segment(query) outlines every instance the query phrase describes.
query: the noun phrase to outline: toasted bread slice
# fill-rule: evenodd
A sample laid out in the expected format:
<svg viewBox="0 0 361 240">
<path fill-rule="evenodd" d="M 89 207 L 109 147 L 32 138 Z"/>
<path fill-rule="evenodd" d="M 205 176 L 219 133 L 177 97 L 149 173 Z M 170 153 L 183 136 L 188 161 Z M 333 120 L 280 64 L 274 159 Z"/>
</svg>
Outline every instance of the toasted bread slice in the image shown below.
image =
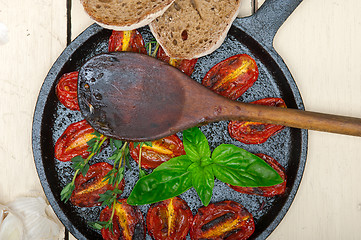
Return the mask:
<svg viewBox="0 0 361 240">
<path fill-rule="evenodd" d="M 223 42 L 233 21 L 237 15 L 241 0 L 176 0 L 168 10 L 162 15 L 149 24 L 150 28 L 153 34 L 164 50 L 170 57 L 175 58 L 188 59 L 197 58 L 211 53 L 219 47 Z"/>
<path fill-rule="evenodd" d="M 131 30 L 147 25 L 157 17 L 163 14 L 167 9 L 175 0 L 80 0 L 83 6 L 88 15 L 100 25 L 105 28 L 122 31 Z"/>
</svg>

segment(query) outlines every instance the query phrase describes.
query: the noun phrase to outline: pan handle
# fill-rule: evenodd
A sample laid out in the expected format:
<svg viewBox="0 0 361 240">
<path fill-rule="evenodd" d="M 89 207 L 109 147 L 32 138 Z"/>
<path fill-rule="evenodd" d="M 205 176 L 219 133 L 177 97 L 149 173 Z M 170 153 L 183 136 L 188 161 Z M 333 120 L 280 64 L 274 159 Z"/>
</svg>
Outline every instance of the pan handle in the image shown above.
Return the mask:
<svg viewBox="0 0 361 240">
<path fill-rule="evenodd" d="M 256 13 L 249 17 L 236 19 L 233 24 L 253 37 L 260 42 L 272 47 L 273 45 L 273 40 L 276 33 L 280 27 L 303 0 L 266 0 Z"/>
</svg>

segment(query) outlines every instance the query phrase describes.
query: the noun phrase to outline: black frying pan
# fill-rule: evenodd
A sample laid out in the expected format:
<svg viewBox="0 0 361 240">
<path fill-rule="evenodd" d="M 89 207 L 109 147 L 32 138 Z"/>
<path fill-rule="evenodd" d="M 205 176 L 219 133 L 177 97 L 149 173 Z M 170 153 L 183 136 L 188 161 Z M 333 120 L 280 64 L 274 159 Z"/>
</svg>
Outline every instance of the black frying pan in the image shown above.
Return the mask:
<svg viewBox="0 0 361 240">
<path fill-rule="evenodd" d="M 69 163 L 60 162 L 54 158 L 54 144 L 69 124 L 83 119 L 80 112 L 75 112 L 67 109 L 59 103 L 55 94 L 55 87 L 58 79 L 65 73 L 77 70 L 90 58 L 97 54 L 107 52 L 109 38 L 111 31 L 102 28 L 95 24 L 87 29 L 68 46 L 53 65 L 46 78 L 40 92 L 33 119 L 33 151 L 36 167 L 45 193 L 56 214 L 69 231 L 79 239 L 101 239 L 100 232 L 93 230 L 87 225 L 88 221 L 97 221 L 102 207 L 79 208 L 67 203 L 60 202 L 60 193 L 65 184 L 71 181 L 73 173 Z M 267 97 L 282 97 L 290 108 L 304 109 L 301 97 L 296 85 L 290 73 L 282 59 L 273 48 L 273 39 L 277 30 L 302 0 L 267 0 L 255 15 L 250 17 L 236 20 L 233 25 L 223 45 L 212 54 L 199 59 L 192 77 L 199 82 L 208 70 L 215 64 L 235 54 L 246 53 L 253 57 L 257 62 L 260 74 L 257 82 L 238 100 L 248 102 Z M 236 201 L 243 205 L 253 214 L 257 228 L 250 239 L 264 239 L 277 227 L 289 208 L 294 198 L 301 180 L 305 165 L 307 148 L 307 131 L 298 129 L 286 128 L 263 144 L 255 145 L 246 145 L 238 142 L 229 137 L 226 121 L 202 126 L 201 130 L 206 134 L 212 150 L 221 143 L 231 143 L 254 153 L 264 153 L 276 159 L 285 167 L 287 176 L 287 189 L 284 195 L 270 198 L 241 194 L 232 190 L 224 184 L 216 180 L 213 197 L 210 202 L 216 202 L 228 199 Z M 194 214 L 202 204 L 194 191 L 191 189 L 180 196 L 187 201 Z M 128 196 L 137 179 L 137 170 L 127 170 L 126 177 L 126 186 L 122 197 Z M 99 156 L 91 160 L 91 164 L 101 161 L 107 161 L 110 151 L 106 148 Z M 139 30 L 146 42 L 153 38 L 147 27 Z M 141 206 L 141 210 L 145 215 L 149 206 Z M 134 161 L 131 161 L 134 169 L 136 169 Z"/>
</svg>

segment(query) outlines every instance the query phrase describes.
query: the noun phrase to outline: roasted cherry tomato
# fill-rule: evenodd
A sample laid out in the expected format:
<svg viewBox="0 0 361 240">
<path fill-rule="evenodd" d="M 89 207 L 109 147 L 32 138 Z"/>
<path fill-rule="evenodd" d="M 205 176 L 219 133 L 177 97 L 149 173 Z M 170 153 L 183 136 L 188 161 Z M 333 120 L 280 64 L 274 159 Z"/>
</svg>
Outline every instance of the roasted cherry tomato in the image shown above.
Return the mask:
<svg viewBox="0 0 361 240">
<path fill-rule="evenodd" d="M 256 155 L 262 159 L 272 167 L 273 169 L 277 171 L 284 181 L 284 182 L 273 186 L 265 187 L 244 187 L 234 186 L 227 184 L 233 189 L 241 193 L 256 195 L 267 197 L 270 197 L 282 194 L 285 192 L 286 186 L 286 176 L 284 168 L 273 158 L 267 155 L 259 153 L 260 154 L 254 154 Z"/>
<path fill-rule="evenodd" d="M 61 161 L 70 161 L 73 157 L 81 155 L 84 158 L 88 157 L 90 153 L 87 150 L 89 146 L 88 146 L 87 142 L 96 136 L 92 134 L 96 131 L 85 121 L 87 120 L 83 120 L 69 125 L 67 128 L 57 141 L 55 145 L 55 158 Z"/>
<path fill-rule="evenodd" d="M 248 144 L 259 144 L 263 143 L 270 137 L 274 135 L 280 131 L 285 127 L 281 125 L 267 124 L 258 122 L 240 121 L 230 121 L 228 128 L 229 133 L 231 137 L 243 143 Z M 287 107 L 284 101 L 280 98 L 264 98 L 266 99 L 261 99 L 250 103 L 254 104 L 272 106 L 285 108 Z"/>
<path fill-rule="evenodd" d="M 115 209 L 113 219 L 113 233 L 108 229 L 103 228 L 101 231 L 102 236 L 104 240 L 141 240 L 145 239 L 145 226 L 143 216 L 139 209 L 137 207 L 126 204 L 126 199 L 120 199 L 115 205 Z M 100 221 L 108 221 L 112 214 L 112 209 L 106 207 L 100 214 Z"/>
<path fill-rule="evenodd" d="M 110 35 L 109 44 L 109 49 L 108 47 L 109 52 L 120 51 L 136 52 L 139 53 L 146 54 L 146 50 L 145 46 L 144 41 L 140 33 L 136 30 L 131 30 L 129 31 L 113 31 L 111 37 Z"/>
<path fill-rule="evenodd" d="M 197 214 L 194 219 L 190 232 L 191 239 L 194 240 L 202 239 L 213 240 L 223 240 L 221 239 L 230 240 L 241 240 L 249 238 L 253 234 L 255 227 L 252 215 L 241 205 L 239 203 L 232 201 L 225 201 L 217 203 L 210 204 L 206 207 L 199 208 Z"/>
<path fill-rule="evenodd" d="M 59 81 L 56 87 L 56 94 L 60 102 L 66 107 L 72 110 L 76 110 L 79 111 L 80 109 L 78 104 L 77 95 L 77 88 L 78 72 L 76 71 L 74 72 L 63 74 Z"/>
<path fill-rule="evenodd" d="M 114 186 L 108 183 L 108 181 L 103 181 L 105 175 L 114 167 L 110 164 L 105 162 L 100 162 L 102 163 L 97 163 L 90 166 L 88 171 L 86 175 L 84 176 L 81 174 L 78 175 L 75 180 L 75 188 L 70 199 L 71 202 L 76 206 L 83 207 L 87 207 L 100 206 L 102 202 L 98 202 L 99 198 L 100 198 L 99 194 L 104 194 L 108 190 L 114 190 Z M 124 188 L 124 178 L 118 186 L 118 189 L 123 190 Z"/>
<path fill-rule="evenodd" d="M 189 60 L 185 59 L 178 59 L 170 58 L 160 46 L 157 53 L 157 59 L 159 59 L 177 68 L 189 76 L 193 73 L 194 69 L 198 59 L 193 59 Z"/>
<path fill-rule="evenodd" d="M 141 160 L 141 167 L 147 169 L 153 169 L 157 167 L 164 162 L 168 161 L 172 158 L 185 154 L 184 147 L 182 142 L 177 135 L 171 135 L 171 136 L 163 138 L 159 140 L 152 141 L 152 147 L 143 145 L 142 149 Z M 135 149 L 133 143 L 130 143 L 129 145 L 131 157 L 139 164 L 139 152 L 140 148 L 139 144 Z"/>
<path fill-rule="evenodd" d="M 180 198 L 176 197 L 157 203 L 153 204 L 148 211 L 147 216 L 147 228 L 150 235 L 156 240 L 175 240 L 173 239 L 181 240 L 185 239 L 188 233 L 191 226 L 193 220 L 193 216 L 191 211 L 189 207 L 185 201 Z"/>
<path fill-rule="evenodd" d="M 258 68 L 256 64 L 255 60 L 246 54 L 240 54 L 231 57 L 217 64 L 210 69 L 203 79 L 202 84 L 216 93 L 233 100 L 235 100 L 241 96 L 244 92 L 254 84 L 258 77 Z"/>
</svg>

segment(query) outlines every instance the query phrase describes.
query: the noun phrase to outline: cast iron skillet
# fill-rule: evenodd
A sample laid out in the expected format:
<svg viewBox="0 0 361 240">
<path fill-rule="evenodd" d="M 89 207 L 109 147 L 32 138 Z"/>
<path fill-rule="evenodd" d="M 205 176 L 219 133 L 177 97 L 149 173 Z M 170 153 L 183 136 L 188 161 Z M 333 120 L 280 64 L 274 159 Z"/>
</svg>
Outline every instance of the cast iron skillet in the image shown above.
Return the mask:
<svg viewBox="0 0 361 240">
<path fill-rule="evenodd" d="M 88 59 L 97 54 L 107 52 L 109 38 L 111 31 L 102 28 L 95 24 L 87 29 L 70 44 L 59 57 L 50 70 L 44 82 L 39 95 L 34 115 L 32 140 L 34 158 L 38 173 L 45 193 L 56 214 L 68 230 L 79 239 L 101 239 L 100 232 L 92 229 L 87 225 L 88 221 L 97 221 L 102 207 L 79 208 L 60 200 L 60 192 L 65 185 L 71 181 L 73 173 L 69 163 L 60 162 L 54 158 L 54 145 L 56 141 L 70 123 L 82 120 L 80 112 L 72 111 L 67 109 L 59 103 L 55 94 L 55 87 L 58 79 L 65 73 L 78 70 Z M 260 72 L 258 81 L 238 100 L 248 102 L 267 97 L 282 97 L 290 108 L 304 109 L 301 97 L 296 85 L 289 71 L 281 58 L 273 48 L 273 39 L 278 29 L 287 18 L 303 0 L 267 0 L 257 13 L 250 17 L 236 20 L 233 25 L 223 45 L 212 54 L 199 59 L 192 77 L 199 82 L 213 65 L 233 55 L 244 53 L 248 54 L 256 60 Z M 223 143 L 230 143 L 254 153 L 264 153 L 274 158 L 285 167 L 287 176 L 287 189 L 285 195 L 269 198 L 237 193 L 216 179 L 214 193 L 211 202 L 216 202 L 229 199 L 241 203 L 253 214 L 256 224 L 256 230 L 250 239 L 264 239 L 277 227 L 289 208 L 294 198 L 301 180 L 306 161 L 307 141 L 307 131 L 298 129 L 286 128 L 263 144 L 255 145 L 246 145 L 232 139 L 227 132 L 227 122 L 220 122 L 201 127 L 201 129 L 206 135 L 212 150 L 217 146 Z M 194 214 L 202 205 L 194 190 L 190 190 L 180 196 L 187 201 Z M 122 197 L 128 196 L 137 179 L 137 170 L 127 170 L 126 177 L 126 186 Z M 110 153 L 109 148 L 105 148 L 101 155 L 91 160 L 90 164 L 106 160 Z M 139 30 L 147 43 L 152 37 L 147 27 Z M 149 206 L 140 206 L 144 216 Z M 134 169 L 136 169 L 134 161 L 130 161 Z"/>
</svg>

